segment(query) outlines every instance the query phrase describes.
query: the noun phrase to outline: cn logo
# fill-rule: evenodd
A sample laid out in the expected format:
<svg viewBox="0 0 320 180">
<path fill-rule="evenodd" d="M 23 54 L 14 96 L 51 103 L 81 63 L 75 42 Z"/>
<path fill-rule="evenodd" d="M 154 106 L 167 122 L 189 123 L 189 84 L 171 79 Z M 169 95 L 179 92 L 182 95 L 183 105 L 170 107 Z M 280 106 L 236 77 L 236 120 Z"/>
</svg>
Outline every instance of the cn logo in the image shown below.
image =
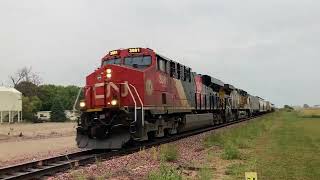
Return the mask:
<svg viewBox="0 0 320 180">
<path fill-rule="evenodd" d="M 120 88 L 119 88 L 121 85 L 121 91 L 122 89 L 121 96 L 122 97 L 126 97 L 128 94 L 128 83 L 126 80 L 123 84 L 119 85 L 119 86 L 112 82 L 106 83 L 108 84 L 100 83 L 95 84 L 94 89 L 94 94 L 96 99 L 102 99 L 106 97 L 107 98 L 109 98 L 111 95 L 112 90 L 116 92 L 116 93 L 120 93 Z M 105 86 L 106 93 L 105 95 L 97 94 L 96 89 L 100 87 L 104 87 Z"/>
</svg>

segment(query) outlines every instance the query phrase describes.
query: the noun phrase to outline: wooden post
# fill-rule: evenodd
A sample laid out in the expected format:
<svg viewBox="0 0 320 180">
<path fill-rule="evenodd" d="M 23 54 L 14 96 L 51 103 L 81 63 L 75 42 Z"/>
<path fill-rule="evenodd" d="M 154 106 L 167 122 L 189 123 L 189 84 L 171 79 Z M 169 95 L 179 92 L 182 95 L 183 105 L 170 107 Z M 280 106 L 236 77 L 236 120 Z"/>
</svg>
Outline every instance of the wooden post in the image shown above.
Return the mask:
<svg viewBox="0 0 320 180">
<path fill-rule="evenodd" d="M 3 112 L 1 110 L 0 115 L 1 125 L 3 122 Z"/>
</svg>

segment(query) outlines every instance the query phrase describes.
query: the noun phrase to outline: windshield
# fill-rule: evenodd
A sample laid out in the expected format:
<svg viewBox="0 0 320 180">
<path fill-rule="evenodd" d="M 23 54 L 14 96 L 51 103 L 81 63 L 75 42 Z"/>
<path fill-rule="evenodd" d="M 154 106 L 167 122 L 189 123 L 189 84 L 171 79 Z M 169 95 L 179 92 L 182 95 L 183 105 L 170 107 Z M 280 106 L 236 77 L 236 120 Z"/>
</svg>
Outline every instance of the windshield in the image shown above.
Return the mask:
<svg viewBox="0 0 320 180">
<path fill-rule="evenodd" d="M 127 57 L 124 59 L 124 63 L 125 65 L 140 69 L 144 69 L 150 66 L 151 64 L 151 56 L 140 56 L 136 57 Z"/>
<path fill-rule="evenodd" d="M 116 59 L 107 60 L 103 61 L 102 67 L 103 66 L 110 64 L 121 64 L 121 59 L 120 58 L 116 58 Z"/>
</svg>

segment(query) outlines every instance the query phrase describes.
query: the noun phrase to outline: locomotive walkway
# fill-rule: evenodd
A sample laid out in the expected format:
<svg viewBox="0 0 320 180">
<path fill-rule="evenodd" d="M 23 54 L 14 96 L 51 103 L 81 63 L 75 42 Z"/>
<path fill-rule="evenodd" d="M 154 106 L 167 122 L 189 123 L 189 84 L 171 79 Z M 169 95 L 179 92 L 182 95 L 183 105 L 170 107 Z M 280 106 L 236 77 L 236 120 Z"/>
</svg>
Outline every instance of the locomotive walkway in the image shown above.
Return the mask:
<svg viewBox="0 0 320 180">
<path fill-rule="evenodd" d="M 180 134 L 169 137 L 158 139 L 148 142 L 144 142 L 128 148 L 115 151 L 105 150 L 86 150 L 74 153 L 59 156 L 51 158 L 39 160 L 3 168 L 0 169 L 0 180 L 19 179 L 38 179 L 47 176 L 53 175 L 57 173 L 89 164 L 95 162 L 99 159 L 107 160 L 115 156 L 119 156 L 139 151 L 142 147 L 147 148 L 174 141 L 191 136 L 217 129 L 231 125 L 237 123 L 257 118 L 258 117 L 243 119 L 237 121 L 229 122 L 228 123 L 206 128 L 197 130 L 190 131 Z"/>
</svg>

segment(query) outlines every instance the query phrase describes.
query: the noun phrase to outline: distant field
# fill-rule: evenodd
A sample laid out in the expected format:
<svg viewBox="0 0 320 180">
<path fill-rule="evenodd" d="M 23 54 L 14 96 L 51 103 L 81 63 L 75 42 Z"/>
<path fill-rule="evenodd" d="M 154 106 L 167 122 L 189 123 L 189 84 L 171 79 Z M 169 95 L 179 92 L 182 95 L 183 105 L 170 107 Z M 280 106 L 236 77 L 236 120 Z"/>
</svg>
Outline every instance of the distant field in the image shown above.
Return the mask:
<svg viewBox="0 0 320 180">
<path fill-rule="evenodd" d="M 280 111 L 263 117 L 256 121 L 249 123 L 245 126 L 237 129 L 233 129 L 223 134 L 214 135 L 207 139 L 206 146 L 217 145 L 224 148 L 224 152 L 222 158 L 227 159 L 236 159 L 235 163 L 231 160 L 228 163 L 230 164 L 225 173 L 230 176 L 224 179 L 240 179 L 244 179 L 244 172 L 257 172 L 258 178 L 267 180 L 274 179 L 281 179 L 312 180 L 320 178 L 320 118 L 309 118 L 301 117 L 301 112 L 295 112 Z M 308 110 L 302 112 L 310 116 L 320 112 L 319 110 Z"/>
<path fill-rule="evenodd" d="M 299 115 L 302 117 L 308 117 L 313 118 L 311 117 L 320 118 L 320 108 L 304 108 L 306 109 L 302 109 L 299 111 Z"/>
</svg>

